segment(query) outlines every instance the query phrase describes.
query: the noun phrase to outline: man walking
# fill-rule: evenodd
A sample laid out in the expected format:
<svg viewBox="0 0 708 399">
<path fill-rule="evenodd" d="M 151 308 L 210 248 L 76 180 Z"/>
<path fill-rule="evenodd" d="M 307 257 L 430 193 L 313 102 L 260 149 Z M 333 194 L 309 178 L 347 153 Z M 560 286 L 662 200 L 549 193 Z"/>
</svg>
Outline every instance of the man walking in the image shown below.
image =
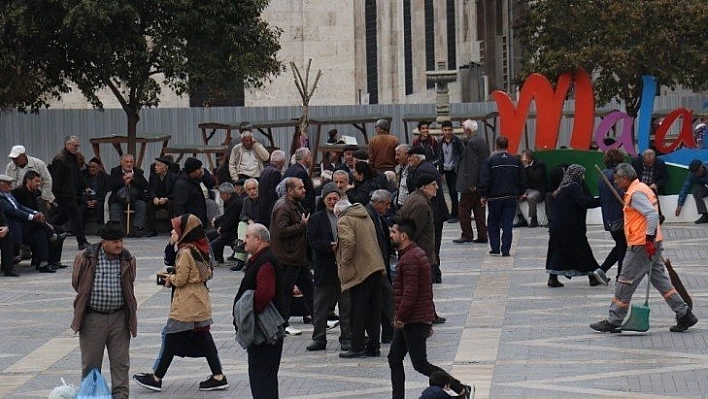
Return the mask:
<svg viewBox="0 0 708 399">
<path fill-rule="evenodd" d="M 137 303 L 134 293 L 134 285 L 136 274 L 136 260 L 123 246 L 123 230 L 121 222 L 110 220 L 102 229 L 101 242 L 90 246 L 76 256 L 73 268 L 72 285 L 77 293 L 74 303 L 74 317 L 70 328 L 79 333 L 82 364 L 82 379 L 94 368 L 101 369 L 105 348 L 109 356 L 112 392 L 113 398 L 129 398 L 129 356 L 130 338 L 137 336 Z"/>
<path fill-rule="evenodd" d="M 481 174 L 479 191 L 483 205 L 489 204 L 489 211 L 487 223 L 491 250 L 489 254 L 500 254 L 505 257 L 510 255 L 510 249 L 513 237 L 513 222 L 517 206 L 517 200 L 524 192 L 526 184 L 526 176 L 523 168 L 518 158 L 507 152 L 508 146 L 508 138 L 499 135 L 496 140 L 497 151 L 487 160 Z M 502 233 L 500 246 L 500 229 Z"/>
<path fill-rule="evenodd" d="M 476 122 L 468 119 L 463 124 L 463 128 L 466 138 L 466 146 L 457 171 L 457 191 L 461 193 L 458 214 L 461 231 L 461 237 L 452 241 L 456 243 L 487 243 L 487 227 L 485 223 L 485 210 L 481 202 L 481 197 L 478 190 L 479 178 L 484 163 L 490 154 L 488 144 L 477 132 L 478 127 Z M 474 238 L 471 222 L 471 213 L 474 215 L 477 231 L 477 239 Z"/>
<path fill-rule="evenodd" d="M 410 359 L 415 370 L 426 376 L 436 372 L 448 374 L 438 367 L 429 363 L 427 359 L 426 340 L 431 334 L 434 311 L 429 261 L 424 251 L 410 239 L 417 233 L 415 223 L 410 219 L 397 219 L 391 230 L 391 237 L 393 244 L 398 250 L 399 258 L 396 275 L 393 284 L 394 292 L 395 310 L 393 323 L 394 331 L 388 358 L 394 399 L 405 397 L 405 373 L 403 363 L 406 354 L 410 352 Z M 465 398 L 469 398 L 471 387 L 464 385 L 458 380 L 450 376 L 450 388 Z"/>
<path fill-rule="evenodd" d="M 270 224 L 270 217 L 274 206 L 278 198 L 275 190 L 282 179 L 283 169 L 286 163 L 286 158 L 285 153 L 281 150 L 276 150 L 271 153 L 269 166 L 266 167 L 261 174 L 258 190 L 258 214 L 261 220 L 257 221 L 268 227 Z"/>
<path fill-rule="evenodd" d="M 632 296 L 646 273 L 651 269 L 651 283 L 660 293 L 676 316 L 677 324 L 669 328 L 671 332 L 683 332 L 698 322 L 697 318 L 672 285 L 662 262 L 662 233 L 660 228 L 656 195 L 647 185 L 639 181 L 636 173 L 630 164 L 622 163 L 615 168 L 614 180 L 617 186 L 624 191 L 624 227 L 628 248 L 623 260 L 622 271 L 618 278 L 614 297 L 610 306 L 608 319 L 589 325 L 592 329 L 602 332 L 619 332 L 622 322 L 628 311 Z M 602 272 L 600 278 L 608 281 Z"/>
</svg>

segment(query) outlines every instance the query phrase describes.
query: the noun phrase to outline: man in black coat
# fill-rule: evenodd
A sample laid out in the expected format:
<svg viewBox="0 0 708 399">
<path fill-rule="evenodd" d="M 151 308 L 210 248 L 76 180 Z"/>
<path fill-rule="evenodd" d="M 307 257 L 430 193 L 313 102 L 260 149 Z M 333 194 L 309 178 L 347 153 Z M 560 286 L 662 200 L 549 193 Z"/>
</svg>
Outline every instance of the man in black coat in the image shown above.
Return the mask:
<svg viewBox="0 0 708 399">
<path fill-rule="evenodd" d="M 258 190 L 259 190 L 258 197 L 258 214 L 260 218 L 258 222 L 266 226 L 270 226 L 270 217 L 274 206 L 278 198 L 275 189 L 282 179 L 282 170 L 286 163 L 286 158 L 285 153 L 281 150 L 274 150 L 271 154 L 269 167 L 268 165 L 261 174 Z"/>
<path fill-rule="evenodd" d="M 81 171 L 81 175 L 87 188 L 86 193 L 81 201 L 82 221 L 84 225 L 91 215 L 94 217 L 100 229 L 104 224 L 104 209 L 105 197 L 108 191 L 108 175 L 103 169 L 101 161 L 97 158 L 92 158 L 88 163 L 87 169 Z"/>
<path fill-rule="evenodd" d="M 632 165 L 636 172 L 639 180 L 649 186 L 656 195 L 664 194 L 664 187 L 670 178 L 667 167 L 664 161 L 656 157 L 655 151 L 651 149 L 647 149 L 643 152 L 642 157 L 637 157 L 632 161 Z M 660 202 L 657 202 L 659 209 L 659 215 L 660 221 L 662 224 L 665 218 L 661 211 Z"/>
<path fill-rule="evenodd" d="M 393 250 L 391 241 L 389 228 L 385 219 L 388 210 L 390 209 L 392 201 L 392 195 L 388 190 L 382 189 L 377 189 L 371 195 L 371 200 L 365 207 L 374 224 L 376 230 L 377 240 L 384 262 L 386 270 L 386 278 L 381 279 L 382 284 L 381 295 L 381 343 L 390 343 L 393 336 L 393 329 L 392 325 L 394 313 L 394 306 L 392 280 L 390 264 L 390 260 Z"/>
<path fill-rule="evenodd" d="M 224 263 L 223 251 L 225 246 L 230 245 L 237 239 L 237 233 L 240 215 L 243 207 L 243 198 L 236 193 L 233 184 L 226 182 L 220 185 L 218 189 L 220 197 L 224 202 L 224 213 L 215 219 L 214 224 L 216 228 L 215 233 L 208 234 L 210 240 L 210 244 L 216 261 L 219 263 Z"/>
<path fill-rule="evenodd" d="M 173 188 L 177 177 L 169 168 L 172 163 L 168 158 L 157 158 L 151 169 L 148 185 L 147 208 L 147 223 L 149 227 L 148 237 L 157 236 L 156 224 L 155 222 L 157 210 L 162 209 L 167 210 L 170 220 L 173 216 Z"/>
<path fill-rule="evenodd" d="M 487 221 L 488 237 L 491 249 L 490 254 L 500 254 L 505 257 L 510 255 L 510 249 L 513 237 L 513 222 L 517 204 L 517 200 L 525 190 L 526 178 L 523 168 L 519 159 L 508 152 L 508 139 L 502 135 L 496 138 L 496 150 L 486 161 L 480 176 L 480 193 L 483 205 L 488 205 L 488 217 Z M 499 230 L 503 231 L 502 235 Z"/>
<path fill-rule="evenodd" d="M 109 199 L 109 207 L 111 220 L 116 220 L 120 221 L 124 220 L 124 212 L 129 204 L 131 210 L 135 211 L 132 228 L 127 236 L 138 238 L 143 236 L 145 232 L 146 203 L 144 200 L 144 193 L 148 186 L 143 170 L 134 166 L 135 161 L 133 154 L 124 154 L 120 159 L 120 165 L 111 169 L 108 184 L 109 189 L 112 193 Z"/>
<path fill-rule="evenodd" d="M 521 162 L 524 167 L 524 171 L 526 178 L 526 187 L 525 191 L 520 199 L 520 202 L 525 200 L 528 204 L 528 209 L 529 221 L 528 223 L 517 205 L 517 216 L 519 221 L 513 227 L 520 227 L 527 226 L 531 228 L 539 227 L 537 216 L 537 204 L 544 200 L 548 187 L 548 175 L 545 163 L 541 160 L 536 160 L 532 151 L 527 149 L 521 152 Z"/>
<path fill-rule="evenodd" d="M 78 249 L 82 250 L 88 247 L 89 243 L 86 239 L 83 222 L 79 206 L 79 200 L 85 191 L 85 185 L 83 180 L 80 175 L 80 171 L 76 153 L 79 151 L 80 143 L 78 136 L 71 135 L 64 138 L 64 148 L 55 156 L 49 169 L 52 176 L 52 191 L 55 195 L 59 213 L 52 222 L 60 226 L 68 221 L 71 221 L 73 231 L 78 243 Z"/>
<path fill-rule="evenodd" d="M 312 214 L 315 210 L 315 194 L 313 182 L 309 174 L 309 169 L 312 164 L 313 158 L 309 148 L 301 147 L 295 151 L 295 163 L 288 168 L 282 178 L 292 177 L 296 177 L 302 180 L 305 187 L 305 195 L 301 203 L 307 214 Z"/>
<path fill-rule="evenodd" d="M 424 150 L 420 147 L 414 147 L 409 150 L 409 161 L 410 165 L 413 169 L 408 172 L 408 189 L 412 194 L 416 189 L 416 180 L 419 176 L 428 175 L 435 177 L 437 184 L 437 189 L 436 196 L 431 199 L 431 205 L 433 212 L 435 232 L 435 251 L 438 261 L 437 263 L 432 265 L 433 269 L 433 283 L 438 285 L 442 281 L 439 261 L 442 233 L 444 222 L 449 219 L 449 213 L 445 199 L 442 184 L 442 179 L 436 167 L 425 159 Z"/>
<path fill-rule="evenodd" d="M 200 185 L 204 172 L 201 160 L 191 157 L 185 161 L 183 169 L 180 173 L 174 187 L 174 214 L 177 216 L 188 213 L 192 214 L 199 218 L 205 230 L 208 228 L 207 208 L 204 193 Z"/>
</svg>

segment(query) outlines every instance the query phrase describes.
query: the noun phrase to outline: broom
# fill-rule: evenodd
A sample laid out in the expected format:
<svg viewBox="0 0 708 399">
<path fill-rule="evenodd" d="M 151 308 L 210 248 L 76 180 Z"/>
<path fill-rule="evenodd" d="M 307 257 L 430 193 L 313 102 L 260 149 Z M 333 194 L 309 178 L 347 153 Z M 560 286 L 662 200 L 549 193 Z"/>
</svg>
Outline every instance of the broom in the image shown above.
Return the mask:
<svg viewBox="0 0 708 399">
<path fill-rule="evenodd" d="M 692 309 L 692 299 L 674 268 L 673 267 L 669 259 L 665 259 L 662 255 L 662 260 L 669 274 L 670 278 L 672 284 L 686 304 Z M 597 164 L 594 165 L 594 166 L 611 191 L 620 203 L 624 206 L 624 201 L 617 192 Z"/>
</svg>

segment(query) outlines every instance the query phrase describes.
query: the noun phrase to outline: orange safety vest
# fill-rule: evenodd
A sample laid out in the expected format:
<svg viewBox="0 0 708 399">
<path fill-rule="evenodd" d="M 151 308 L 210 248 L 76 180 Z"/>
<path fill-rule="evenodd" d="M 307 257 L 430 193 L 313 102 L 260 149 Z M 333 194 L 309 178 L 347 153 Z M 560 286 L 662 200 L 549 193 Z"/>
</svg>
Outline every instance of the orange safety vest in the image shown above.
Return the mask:
<svg viewBox="0 0 708 399">
<path fill-rule="evenodd" d="M 634 192 L 639 191 L 645 194 L 649 199 L 655 210 L 658 212 L 658 199 L 652 190 L 645 184 L 639 181 L 639 179 L 635 179 L 629 186 L 624 195 L 624 199 L 625 205 L 623 209 L 624 213 L 624 232 L 629 246 L 638 245 L 645 246 L 647 231 L 647 221 L 643 214 L 631 207 L 631 198 Z M 662 235 L 658 223 L 655 236 L 655 241 L 662 241 Z"/>
</svg>

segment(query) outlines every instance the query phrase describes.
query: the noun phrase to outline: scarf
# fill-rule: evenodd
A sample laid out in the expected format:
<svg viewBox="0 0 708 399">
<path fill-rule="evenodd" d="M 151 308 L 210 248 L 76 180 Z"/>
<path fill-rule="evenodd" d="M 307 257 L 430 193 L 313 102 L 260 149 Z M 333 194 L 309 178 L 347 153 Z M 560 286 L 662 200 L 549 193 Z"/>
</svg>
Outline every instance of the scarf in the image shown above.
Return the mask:
<svg viewBox="0 0 708 399">
<path fill-rule="evenodd" d="M 205 234 L 201 221 L 195 216 L 191 214 L 184 214 L 170 220 L 175 232 L 180 236 L 177 246 L 178 250 L 185 248 L 192 250 L 192 253 L 197 252 L 202 259 L 194 258 L 199 270 L 199 272 L 204 281 L 209 280 L 210 270 L 210 246 Z"/>
<path fill-rule="evenodd" d="M 584 174 L 586 169 L 582 165 L 576 164 L 572 164 L 565 170 L 563 178 L 559 186 L 557 191 L 560 191 L 571 184 L 576 183 L 580 184 L 584 178 Z"/>
</svg>

